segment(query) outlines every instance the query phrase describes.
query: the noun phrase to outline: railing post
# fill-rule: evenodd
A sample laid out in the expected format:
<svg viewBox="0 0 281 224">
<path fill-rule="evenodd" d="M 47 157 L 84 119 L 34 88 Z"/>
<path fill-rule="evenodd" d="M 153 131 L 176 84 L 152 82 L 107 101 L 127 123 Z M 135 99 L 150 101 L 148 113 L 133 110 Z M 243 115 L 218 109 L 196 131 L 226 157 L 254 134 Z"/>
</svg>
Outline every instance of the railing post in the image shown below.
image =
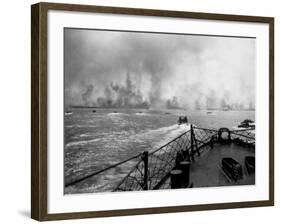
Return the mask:
<svg viewBox="0 0 281 224">
<path fill-rule="evenodd" d="M 212 136 L 210 142 L 210 146 L 212 150 L 214 146 L 214 136 Z"/>
<path fill-rule="evenodd" d="M 191 154 L 190 152 L 191 156 L 191 160 L 194 161 L 194 138 L 193 134 L 194 136 L 193 130 L 193 126 L 191 123 L 190 127 L 191 125 L 190 133 L 191 137 L 190 135 L 191 145 Z"/>
<path fill-rule="evenodd" d="M 143 186 L 143 190 L 148 190 L 148 154 L 149 156 L 148 151 L 144 151 L 142 157 L 142 159 L 144 163 L 144 175 Z"/>
</svg>

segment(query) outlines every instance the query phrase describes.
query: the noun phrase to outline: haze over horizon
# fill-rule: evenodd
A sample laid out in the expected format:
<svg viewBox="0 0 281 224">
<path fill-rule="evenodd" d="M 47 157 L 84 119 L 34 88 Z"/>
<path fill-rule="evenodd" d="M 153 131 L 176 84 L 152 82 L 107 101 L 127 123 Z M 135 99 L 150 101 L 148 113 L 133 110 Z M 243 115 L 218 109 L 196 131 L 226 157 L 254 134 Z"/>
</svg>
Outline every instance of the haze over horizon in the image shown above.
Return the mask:
<svg viewBox="0 0 281 224">
<path fill-rule="evenodd" d="M 251 38 L 220 37 L 206 36 L 126 32 L 74 29 L 68 29 L 64 30 L 65 62 L 65 105 L 131 108 L 206 108 L 216 108 L 255 109 L 255 104 L 256 63 L 255 52 L 256 54 L 255 39 Z"/>
</svg>

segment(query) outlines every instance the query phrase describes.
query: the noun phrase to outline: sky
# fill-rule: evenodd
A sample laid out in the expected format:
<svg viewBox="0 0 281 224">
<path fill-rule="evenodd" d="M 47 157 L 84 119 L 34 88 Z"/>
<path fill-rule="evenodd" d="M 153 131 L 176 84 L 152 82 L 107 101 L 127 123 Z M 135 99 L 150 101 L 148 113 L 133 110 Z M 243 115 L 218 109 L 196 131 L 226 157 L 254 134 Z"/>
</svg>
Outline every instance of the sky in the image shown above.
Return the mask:
<svg viewBox="0 0 281 224">
<path fill-rule="evenodd" d="M 227 37 L 172 34 L 112 31 L 77 29 L 65 28 L 64 33 L 64 69 L 65 91 L 65 102 L 67 106 L 73 105 L 106 107 L 153 108 L 163 109 L 178 108 L 202 109 L 231 107 L 232 108 L 254 108 L 255 104 L 256 62 L 256 40 L 252 38 Z"/>
</svg>

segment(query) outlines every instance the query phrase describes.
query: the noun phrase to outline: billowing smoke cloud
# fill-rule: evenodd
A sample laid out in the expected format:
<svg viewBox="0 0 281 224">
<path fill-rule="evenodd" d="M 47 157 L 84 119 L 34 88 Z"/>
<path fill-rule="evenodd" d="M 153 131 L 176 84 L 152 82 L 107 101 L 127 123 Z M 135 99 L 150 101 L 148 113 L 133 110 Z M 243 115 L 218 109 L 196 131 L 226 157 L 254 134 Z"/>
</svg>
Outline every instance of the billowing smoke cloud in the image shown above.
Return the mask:
<svg viewBox="0 0 281 224">
<path fill-rule="evenodd" d="M 166 108 L 169 109 L 175 109 L 180 108 L 180 106 L 178 102 L 178 100 L 176 96 L 175 96 L 170 100 L 169 98 L 166 103 Z"/>
<path fill-rule="evenodd" d="M 91 97 L 94 90 L 94 86 L 91 84 L 86 87 L 86 90 L 83 94 L 82 92 L 82 96 L 83 104 L 87 106 L 91 106 L 92 104 L 92 102 Z"/>
<path fill-rule="evenodd" d="M 170 109 L 177 108 L 224 108 L 245 109 L 255 107 L 255 39 L 247 38 L 216 37 L 189 35 L 177 35 L 142 33 L 88 30 L 65 29 L 65 101 L 67 105 L 78 105 L 108 107 L 166 108 Z"/>
<path fill-rule="evenodd" d="M 149 108 L 149 103 L 143 99 L 143 97 L 140 91 L 135 85 L 132 81 L 129 73 L 127 73 L 127 76 L 125 85 L 120 85 L 112 83 L 108 86 L 105 87 L 104 91 L 104 95 L 97 98 L 96 105 L 96 106 L 105 107 L 114 107 L 135 108 Z"/>
</svg>

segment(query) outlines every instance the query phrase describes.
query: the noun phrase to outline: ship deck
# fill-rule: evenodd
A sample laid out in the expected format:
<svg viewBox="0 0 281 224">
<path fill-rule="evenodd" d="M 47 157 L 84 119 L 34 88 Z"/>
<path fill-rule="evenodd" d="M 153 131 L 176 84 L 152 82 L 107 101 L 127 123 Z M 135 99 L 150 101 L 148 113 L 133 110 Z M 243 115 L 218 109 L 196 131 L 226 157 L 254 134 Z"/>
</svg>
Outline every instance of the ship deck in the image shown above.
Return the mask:
<svg viewBox="0 0 281 224">
<path fill-rule="evenodd" d="M 226 144 L 216 143 L 213 148 L 206 146 L 200 151 L 200 157 L 195 157 L 195 161 L 192 162 L 190 168 L 190 184 L 193 188 L 204 187 L 219 187 L 223 186 L 246 185 L 255 185 L 255 173 L 251 174 L 248 173 L 245 167 L 245 156 L 255 156 L 255 148 L 252 147 L 250 148 L 243 146 L 238 145 L 234 143 Z M 243 174 L 243 178 L 239 180 L 234 181 L 226 175 L 223 171 L 221 166 L 221 162 L 223 157 L 231 157 L 242 165 Z M 169 177 L 163 185 L 162 185 L 160 189 L 171 189 L 171 181 Z"/>
<path fill-rule="evenodd" d="M 251 185 L 255 184 L 255 174 L 248 174 L 247 170 L 246 170 L 244 161 L 246 156 L 255 156 L 255 148 L 249 148 L 244 146 L 240 146 L 234 143 L 229 144 L 220 144 L 218 143 L 214 145 L 213 149 L 208 149 L 202 152 L 201 156 L 196 158 L 195 162 L 191 164 L 190 171 L 190 180 L 194 187 L 212 187 L 217 186 L 240 185 Z M 221 166 L 221 162 L 223 157 L 231 157 L 242 165 L 243 174 L 243 178 L 235 182 L 228 178 L 226 174 L 222 170 Z"/>
</svg>

